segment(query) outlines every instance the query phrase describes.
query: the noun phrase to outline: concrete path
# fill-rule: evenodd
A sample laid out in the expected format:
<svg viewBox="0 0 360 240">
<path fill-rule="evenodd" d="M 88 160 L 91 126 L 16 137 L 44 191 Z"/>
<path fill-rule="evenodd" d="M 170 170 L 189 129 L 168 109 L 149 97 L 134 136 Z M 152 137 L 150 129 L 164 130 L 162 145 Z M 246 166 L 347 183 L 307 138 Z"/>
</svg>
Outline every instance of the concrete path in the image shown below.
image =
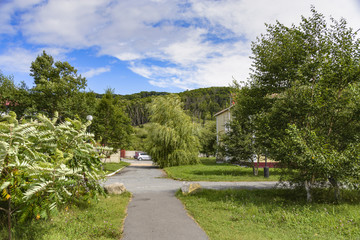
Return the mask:
<svg viewBox="0 0 360 240">
<path fill-rule="evenodd" d="M 190 216 L 188 216 L 181 202 L 174 195 L 177 190 L 182 186 L 183 182 L 167 179 L 163 171 L 157 168 L 152 166 L 152 162 L 148 161 L 141 162 L 135 161 L 130 161 L 132 165 L 124 169 L 119 173 L 107 179 L 105 185 L 117 182 L 124 183 L 125 187 L 133 194 L 133 198 L 128 207 L 128 215 L 125 220 L 123 240 L 197 240 L 208 239 L 205 233 Z M 217 189 L 232 188 L 244 188 L 248 189 L 261 188 L 270 188 L 275 186 L 275 183 L 271 182 L 199 182 L 203 188 Z"/>
</svg>

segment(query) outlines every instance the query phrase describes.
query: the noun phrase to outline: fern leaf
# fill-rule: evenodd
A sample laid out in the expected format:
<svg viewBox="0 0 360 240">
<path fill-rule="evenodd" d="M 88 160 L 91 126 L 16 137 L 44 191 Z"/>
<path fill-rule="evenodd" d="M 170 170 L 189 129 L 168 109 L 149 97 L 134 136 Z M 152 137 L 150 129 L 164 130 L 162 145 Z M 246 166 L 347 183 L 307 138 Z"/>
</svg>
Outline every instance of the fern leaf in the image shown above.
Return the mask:
<svg viewBox="0 0 360 240">
<path fill-rule="evenodd" d="M 72 196 L 72 194 L 64 187 L 61 188 L 64 190 L 64 191 L 68 196 Z"/>
<path fill-rule="evenodd" d="M 47 186 L 53 182 L 51 181 L 47 181 L 37 184 L 24 193 L 24 199 L 28 200 L 30 198 L 35 194 L 38 192 L 42 191 Z"/>
<path fill-rule="evenodd" d="M 1 185 L 0 190 L 1 191 L 6 188 L 10 185 L 10 182 L 5 182 Z"/>
</svg>

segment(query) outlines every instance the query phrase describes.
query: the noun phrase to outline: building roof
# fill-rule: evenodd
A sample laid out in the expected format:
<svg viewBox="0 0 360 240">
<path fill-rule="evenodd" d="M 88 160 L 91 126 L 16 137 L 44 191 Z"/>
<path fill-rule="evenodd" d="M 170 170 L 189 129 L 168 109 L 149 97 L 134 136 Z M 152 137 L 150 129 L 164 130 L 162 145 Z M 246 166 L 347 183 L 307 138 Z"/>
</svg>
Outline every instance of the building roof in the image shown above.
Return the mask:
<svg viewBox="0 0 360 240">
<path fill-rule="evenodd" d="M 234 105 L 233 105 L 229 107 L 220 111 L 220 112 L 214 114 L 215 117 L 221 114 L 230 110 Z"/>
</svg>

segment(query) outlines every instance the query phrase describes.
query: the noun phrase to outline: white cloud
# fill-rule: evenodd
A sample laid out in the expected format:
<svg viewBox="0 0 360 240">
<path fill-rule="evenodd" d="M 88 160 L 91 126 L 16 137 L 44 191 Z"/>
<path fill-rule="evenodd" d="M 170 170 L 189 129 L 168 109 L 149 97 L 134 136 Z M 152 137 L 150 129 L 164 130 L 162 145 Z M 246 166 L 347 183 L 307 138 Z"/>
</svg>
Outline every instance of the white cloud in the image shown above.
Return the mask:
<svg viewBox="0 0 360 240">
<path fill-rule="evenodd" d="M 206 32 L 202 29 L 199 30 L 195 30 L 189 31 L 187 38 L 183 41 L 179 42 L 174 42 L 163 48 L 162 49 L 164 59 L 167 59 L 174 63 L 184 65 L 182 66 L 187 66 L 205 61 L 210 54 L 213 53 L 218 52 L 219 49 L 214 48 L 210 43 L 202 42 L 203 38 L 200 36 Z"/>
<path fill-rule="evenodd" d="M 87 78 L 91 78 L 97 75 L 99 75 L 106 72 L 110 72 L 111 70 L 111 68 L 109 67 L 99 67 L 101 68 L 97 68 L 91 69 L 83 73 L 82 72 L 82 76 Z"/>
<path fill-rule="evenodd" d="M 30 50 L 17 46 L 15 46 L 8 49 L 0 55 L 0 68 L 10 72 L 29 73 L 31 64 L 36 58 L 37 56 L 41 55 L 43 50 L 45 50 L 49 54 L 54 57 L 54 59 L 63 61 L 66 57 L 65 55 L 68 50 L 60 48 L 49 48 Z"/>
<path fill-rule="evenodd" d="M 0 56 L 0 69 L 4 69 L 11 72 L 14 72 L 29 73 L 31 63 L 36 57 L 39 52 L 36 52 L 28 50 L 23 48 L 18 47 L 14 47 L 16 48 L 9 49 L 4 53 Z"/>
<path fill-rule="evenodd" d="M 28 9 L 28 8 L 41 2 L 43 0 L 17 0 L 13 1 L 0 1 L 0 34 L 15 34 L 17 30 L 17 26 L 12 25 L 11 22 L 15 11 L 22 11 Z"/>
<path fill-rule="evenodd" d="M 0 7 L 0 34 L 6 32 L 14 34 L 19 31 L 25 36 L 28 43 L 45 46 L 54 51 L 59 57 L 66 58 L 65 54 L 74 49 L 84 49 L 95 46 L 99 55 L 109 55 L 130 63 L 129 68 L 134 72 L 148 79 L 151 84 L 163 87 L 176 87 L 187 89 L 198 87 L 230 85 L 233 76 L 239 80 L 247 80 L 251 61 L 248 57 L 251 53 L 250 44 L 255 38 L 265 31 L 264 23 L 273 23 L 277 20 L 286 25 L 298 24 L 302 15 L 310 15 L 310 5 L 314 4 L 317 10 L 327 16 L 331 15 L 337 19 L 343 16 L 348 20 L 350 26 L 356 29 L 360 28 L 359 3 L 355 0 L 309 0 L 299 1 L 277 0 L 255 0 L 251 1 L 239 0 L 135 0 L 81 0 L 77 1 L 67 0 L 58 1 L 54 0 L 43 1 L 37 0 L 15 0 Z M 34 58 L 35 51 L 13 48 L 0 55 L 0 67 L 16 68 L 22 71 L 29 68 L 29 64 Z M 91 70 L 85 73 L 90 77 L 111 70 L 105 67 Z M 10 22 L 16 10 L 21 14 L 17 16 L 19 24 L 11 25 Z"/>
<path fill-rule="evenodd" d="M 21 29 L 30 42 L 40 44 L 46 44 L 58 46 L 64 46 L 72 48 L 82 48 L 90 46 L 89 38 L 94 35 L 96 35 L 100 27 L 105 24 L 104 19 L 100 10 L 110 2 L 106 0 L 94 0 L 80 1 L 64 0 L 60 1 L 50 0 L 45 3 L 34 7 L 23 15 Z"/>
<path fill-rule="evenodd" d="M 15 33 L 15 31 L 14 27 L 10 24 L 11 19 L 11 15 L 12 15 L 14 10 L 13 10 L 11 6 L 7 5 L 2 5 L 0 2 L 0 35 L 1 33 L 6 34 L 11 34 Z"/>
</svg>

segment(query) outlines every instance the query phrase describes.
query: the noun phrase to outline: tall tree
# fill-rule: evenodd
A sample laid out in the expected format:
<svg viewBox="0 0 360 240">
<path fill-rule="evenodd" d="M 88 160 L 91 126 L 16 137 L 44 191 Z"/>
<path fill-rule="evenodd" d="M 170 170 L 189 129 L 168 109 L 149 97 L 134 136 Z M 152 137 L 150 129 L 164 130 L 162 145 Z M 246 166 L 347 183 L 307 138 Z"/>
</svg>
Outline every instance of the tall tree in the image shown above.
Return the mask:
<svg viewBox="0 0 360 240">
<path fill-rule="evenodd" d="M 148 110 L 146 106 L 151 102 L 152 97 L 146 97 L 146 98 L 127 100 L 126 103 L 126 111 L 130 118 L 133 126 L 140 126 L 148 122 L 149 120 L 149 114 Z"/>
<path fill-rule="evenodd" d="M 130 120 L 124 112 L 123 108 L 120 104 L 119 99 L 114 98 L 113 89 L 107 89 L 106 92 L 98 104 L 95 111 L 94 116 L 92 131 L 94 131 L 97 139 L 103 144 L 111 147 L 116 150 L 117 149 L 125 147 L 129 144 L 130 140 L 130 135 L 133 131 Z"/>
<path fill-rule="evenodd" d="M 182 108 L 182 104 L 179 97 L 175 95 L 171 95 L 163 97 L 158 97 L 154 99 L 150 107 L 150 113 L 151 125 L 149 126 L 147 146 L 147 151 L 152 157 L 155 163 L 161 167 L 176 166 L 178 165 L 193 164 L 198 162 L 198 139 L 195 134 L 195 130 L 191 121 L 191 118 L 186 114 Z"/>
<path fill-rule="evenodd" d="M 12 76 L 5 76 L 0 70 L 0 113 L 5 113 L 10 111 L 14 111 L 18 117 L 22 117 L 27 109 L 32 105 L 28 90 L 26 86 L 23 82 L 19 85 L 15 84 Z"/>
<path fill-rule="evenodd" d="M 207 156 L 215 156 L 217 148 L 216 131 L 216 122 L 214 121 L 208 121 L 203 125 L 205 126 L 200 127 L 199 132 L 200 152 L 201 153 L 206 155 Z"/>
<path fill-rule="evenodd" d="M 34 79 L 35 87 L 31 89 L 35 100 L 36 108 L 37 112 L 42 112 L 49 116 L 53 116 L 55 112 L 58 112 L 60 119 L 77 114 L 76 110 L 82 102 L 76 101 L 76 99 L 81 91 L 84 91 L 86 86 L 86 79 L 77 74 L 77 70 L 67 62 L 63 62 L 59 61 L 55 62 L 52 56 L 48 55 L 44 50 L 42 55 L 38 56 L 35 61 L 31 63 L 30 74 Z"/>
<path fill-rule="evenodd" d="M 337 199 L 339 195 L 339 183 L 345 183 L 350 184 L 352 180 L 359 178 L 359 159 L 360 117 L 360 97 L 359 93 L 360 79 L 360 41 L 352 29 L 348 28 L 345 20 L 331 20 L 332 24 L 328 26 L 323 15 L 312 8 L 312 16 L 308 18 L 303 17 L 299 26 L 286 27 L 280 23 L 273 25 L 267 25 L 267 33 L 261 36 L 252 46 L 254 71 L 252 75 L 251 89 L 254 94 L 249 94 L 250 102 L 259 97 L 261 105 L 257 107 L 255 112 L 250 112 L 247 116 L 255 121 L 254 127 L 256 135 L 260 136 L 256 143 L 268 150 L 272 158 L 281 162 L 289 169 L 295 169 L 291 182 L 303 183 L 308 193 L 308 200 L 311 200 L 311 187 L 313 182 L 329 181 L 335 189 Z"/>
<path fill-rule="evenodd" d="M 146 141 L 148 134 L 148 127 L 149 123 L 146 123 L 146 124 L 139 126 L 133 127 L 134 131 L 134 132 L 131 136 L 130 146 L 129 146 L 128 150 L 143 150 L 143 152 L 146 148 Z"/>
<path fill-rule="evenodd" d="M 259 162 L 260 156 L 266 154 L 266 150 L 264 147 L 265 143 L 262 139 L 266 139 L 267 128 L 263 121 L 260 121 L 263 113 L 267 106 L 266 102 L 263 97 L 263 92 L 258 88 L 247 85 L 242 86 L 235 82 L 234 81 L 233 90 L 233 98 L 234 104 L 231 109 L 232 115 L 233 116 L 232 120 L 229 124 L 229 131 L 222 138 L 223 143 L 219 149 L 219 153 L 227 157 L 233 161 L 240 163 L 243 165 L 247 165 L 252 166 L 254 175 L 258 175 L 258 163 L 256 166 L 255 161 Z"/>
</svg>

